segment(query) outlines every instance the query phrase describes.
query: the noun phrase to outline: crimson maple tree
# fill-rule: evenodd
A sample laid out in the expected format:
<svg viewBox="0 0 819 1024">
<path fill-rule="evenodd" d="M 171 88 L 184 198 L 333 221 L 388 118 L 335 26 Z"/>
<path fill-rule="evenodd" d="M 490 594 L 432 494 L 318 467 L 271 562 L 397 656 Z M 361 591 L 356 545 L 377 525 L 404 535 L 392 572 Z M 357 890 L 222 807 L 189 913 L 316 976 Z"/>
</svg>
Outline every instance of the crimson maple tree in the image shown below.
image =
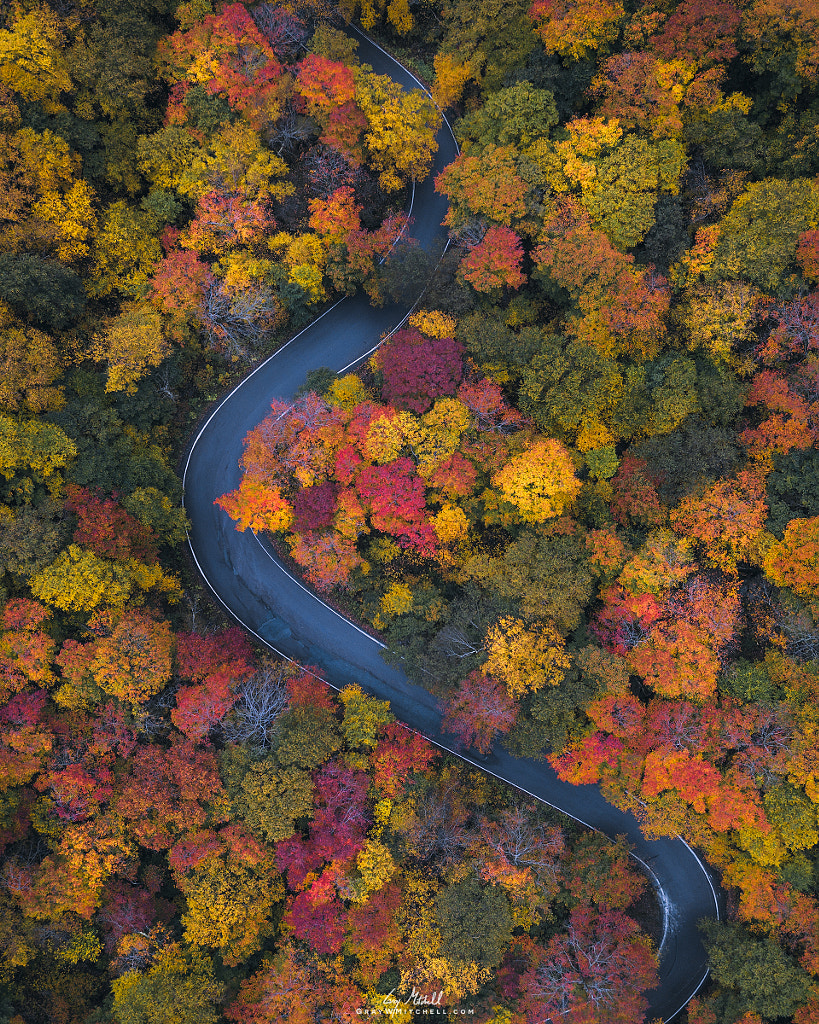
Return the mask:
<svg viewBox="0 0 819 1024">
<path fill-rule="evenodd" d="M 413 328 L 406 328 L 397 332 L 378 351 L 376 365 L 383 376 L 382 395 L 384 401 L 398 408 L 420 413 L 426 412 L 432 405 L 435 398 L 454 395 L 463 377 L 463 347 L 451 338 L 437 339 L 426 338 Z"/>
<path fill-rule="evenodd" d="M 462 681 L 455 692 L 443 705 L 444 716 L 441 724 L 445 730 L 452 733 L 467 746 L 473 746 L 482 753 L 488 752 L 496 736 L 506 734 L 513 726 L 517 716 L 515 701 L 510 698 L 504 685 L 476 670 Z"/>
<path fill-rule="evenodd" d="M 501 225 L 490 227 L 480 242 L 470 248 L 468 254 L 462 259 L 459 270 L 463 277 L 479 292 L 497 293 L 506 288 L 517 289 L 527 281 L 521 270 L 523 251 L 520 238 L 511 228 Z"/>
</svg>

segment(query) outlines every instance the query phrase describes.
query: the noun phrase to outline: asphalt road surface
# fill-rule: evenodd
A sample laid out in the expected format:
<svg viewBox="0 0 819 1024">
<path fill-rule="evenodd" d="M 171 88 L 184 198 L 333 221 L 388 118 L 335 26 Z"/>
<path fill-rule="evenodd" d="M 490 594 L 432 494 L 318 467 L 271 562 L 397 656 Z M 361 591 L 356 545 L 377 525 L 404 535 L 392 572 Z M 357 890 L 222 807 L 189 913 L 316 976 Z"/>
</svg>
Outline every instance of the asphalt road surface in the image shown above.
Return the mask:
<svg viewBox="0 0 819 1024">
<path fill-rule="evenodd" d="M 214 499 L 238 487 L 244 436 L 268 414 L 272 398 L 289 399 L 303 383 L 307 372 L 323 365 L 339 371 L 355 365 L 376 346 L 382 334 L 398 326 L 408 313 L 405 307 L 372 308 L 362 295 L 339 302 L 257 368 L 215 406 L 193 437 L 184 470 L 185 507 L 191 523 L 189 539 L 194 559 L 207 584 L 232 616 L 262 643 L 283 656 L 317 667 L 336 688 L 355 682 L 380 698 L 388 700 L 396 717 L 447 750 L 452 739 L 440 732 L 441 716 L 433 697 L 381 659 L 382 645 L 326 605 L 278 562 L 270 547 L 250 532 L 239 533 L 228 516 L 214 505 Z M 676 840 L 645 841 L 635 819 L 606 803 L 597 787 L 563 784 L 547 764 L 514 757 L 500 750 L 472 764 L 610 836 L 624 834 L 633 846 L 635 855 L 652 873 L 664 912 L 664 935 L 660 951 L 660 985 L 650 995 L 650 1016 L 669 1021 L 680 1012 L 708 976 L 706 957 L 696 925 L 700 918 L 718 916 L 721 896 L 704 864 L 684 842 Z M 439 149 L 433 173 L 414 190 L 411 235 L 429 249 L 440 249 L 446 238 L 441 226 L 447 202 L 434 191 L 433 176 L 456 157 L 457 145 L 446 123 L 438 134 Z M 414 78 L 375 44 L 361 38 L 358 56 L 381 74 L 388 74 L 408 89 L 419 86 Z"/>
</svg>

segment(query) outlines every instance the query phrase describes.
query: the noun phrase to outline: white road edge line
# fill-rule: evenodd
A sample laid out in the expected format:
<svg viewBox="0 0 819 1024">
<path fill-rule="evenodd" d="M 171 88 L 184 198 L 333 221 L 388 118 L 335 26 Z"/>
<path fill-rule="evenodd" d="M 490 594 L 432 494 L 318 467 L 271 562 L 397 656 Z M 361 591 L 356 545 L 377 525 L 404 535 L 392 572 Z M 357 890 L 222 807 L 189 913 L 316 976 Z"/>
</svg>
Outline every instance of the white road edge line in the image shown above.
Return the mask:
<svg viewBox="0 0 819 1024">
<path fill-rule="evenodd" d="M 486 766 L 469 758 L 465 753 L 456 750 L 437 740 L 431 738 L 396 719 L 396 724 L 407 731 L 421 737 L 434 746 L 447 752 L 507 785 L 595 832 L 603 834 L 600 829 L 580 818 L 568 810 L 499 775 Z M 343 689 L 321 675 L 282 652 L 272 643 L 258 633 L 227 605 L 209 579 L 200 563 L 192 546 L 188 544 L 201 575 L 214 595 L 230 616 L 267 648 L 277 655 L 339 693 Z M 631 856 L 641 864 L 652 877 L 655 889 L 665 897 L 660 900 L 663 912 L 663 935 L 657 952 L 659 956 L 666 942 L 670 926 L 668 908 L 669 902 L 655 873 L 643 859 L 630 851 Z M 721 919 L 717 894 L 708 872 L 705 868 L 701 859 L 689 844 L 682 837 L 676 836 L 696 860 L 709 885 L 714 899 L 717 920 Z M 665 1018 L 666 1024 L 674 1019 L 700 990 L 710 974 L 707 968 L 694 990 L 671 1015 Z M 309 594 L 375 644 L 381 647 L 385 646 L 307 590 Z M 303 585 L 278 562 L 279 567 L 304 590 Z M 272 556 L 262 547 L 268 557 Z"/>
<path fill-rule="evenodd" d="M 230 391 L 222 399 L 199 430 L 188 452 L 182 477 L 183 492 L 192 455 L 202 435 L 221 408 L 249 380 L 295 340 L 344 302 L 342 297 L 257 366 Z M 500 776 L 487 767 L 438 741 L 431 739 L 399 721 L 400 726 L 491 776 L 597 833 L 602 831 L 561 807 Z M 188 531 L 186 530 L 189 548 L 201 575 L 218 601 L 235 620 L 262 644 L 278 656 L 299 667 L 338 692 L 342 689 L 291 658 L 259 634 L 236 614 L 221 597 L 207 576 L 197 557 Z M 256 533 L 252 531 L 257 542 L 268 557 L 275 562 L 289 578 L 321 605 L 346 622 L 374 644 L 385 650 L 386 645 L 372 637 L 307 588 L 264 548 Z M 404 318 L 378 341 L 374 347 L 337 372 L 342 373 L 358 364 L 370 355 L 405 323 L 423 297 L 426 287 Z M 356 33 L 369 42 L 406 71 L 426 94 L 432 98 L 429 92 L 412 71 L 402 65 L 377 43 L 354 26 L 350 26 Z M 706 878 L 714 899 L 717 920 L 720 916 L 717 893 L 702 860 L 685 840 L 677 836 L 694 857 Z M 692 994 L 665 1020 L 670 1023 L 697 993 L 708 978 L 707 968 Z M 664 923 L 663 936 L 657 954 L 665 944 L 669 928 L 667 901 L 662 899 Z M 665 896 L 655 874 L 643 860 L 632 853 L 632 857 L 644 866 L 654 880 L 656 889 Z M 447 118 L 441 110 L 442 116 L 460 153 L 460 148 Z M 394 240 L 389 251 L 398 243 L 405 229 L 406 223 Z M 408 218 L 412 212 L 415 196 L 414 180 Z M 439 259 L 439 264 L 452 242 L 449 238 Z"/>
<path fill-rule="evenodd" d="M 473 760 L 463 753 L 410 727 L 406 723 L 396 720 L 398 724 L 407 731 L 419 736 L 441 749 L 484 772 L 544 805 L 548 806 L 592 831 L 600 833 L 600 830 L 557 804 L 535 794 L 495 773 L 489 768 Z M 189 545 L 198 569 L 211 591 L 220 603 L 234 619 L 263 645 L 288 662 L 298 666 L 314 678 L 321 681 L 340 693 L 342 688 L 290 657 L 257 632 L 229 607 L 208 578 L 191 545 Z M 255 539 L 267 556 L 294 582 L 309 595 L 355 629 L 364 637 L 378 647 L 385 649 L 386 645 L 376 639 L 321 600 L 308 589 L 265 549 L 256 535 L 252 530 Z M 637 855 L 629 854 L 642 865 L 654 880 L 654 887 L 661 893 L 665 894 L 654 871 Z M 668 913 L 666 908 L 667 900 L 662 900 L 664 923 L 663 935 L 658 951 L 658 956 L 665 943 L 669 928 Z M 700 859 L 694 854 L 699 864 L 703 865 Z"/>
<path fill-rule="evenodd" d="M 361 628 L 354 622 L 320 598 L 300 580 L 288 570 L 284 564 L 273 554 L 267 549 L 255 531 L 251 529 L 251 532 L 264 553 L 283 573 L 305 593 L 314 599 L 363 636 L 370 640 L 382 649 L 386 649 L 386 645 Z"/>
<path fill-rule="evenodd" d="M 668 900 L 665 891 L 659 881 L 658 877 L 648 863 L 641 858 L 635 853 L 631 852 L 630 856 L 642 866 L 646 874 L 650 876 L 653 881 L 655 890 L 663 896 L 662 904 L 663 918 L 663 934 L 657 950 L 658 957 L 660 956 L 667 940 L 670 928 L 670 916 L 668 910 Z"/>
</svg>

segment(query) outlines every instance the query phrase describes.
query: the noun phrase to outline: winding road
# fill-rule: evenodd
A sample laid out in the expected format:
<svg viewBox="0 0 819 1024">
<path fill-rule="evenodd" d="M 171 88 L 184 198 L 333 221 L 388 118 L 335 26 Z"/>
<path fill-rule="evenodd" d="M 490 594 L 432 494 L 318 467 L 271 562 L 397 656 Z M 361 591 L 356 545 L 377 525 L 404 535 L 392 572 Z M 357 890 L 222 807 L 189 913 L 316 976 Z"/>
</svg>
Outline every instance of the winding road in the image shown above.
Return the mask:
<svg viewBox="0 0 819 1024">
<path fill-rule="evenodd" d="M 390 703 L 395 716 L 439 746 L 454 753 L 440 727 L 440 713 L 433 697 L 381 659 L 382 645 L 324 603 L 280 563 L 268 545 L 250 532 L 239 533 L 227 515 L 214 505 L 214 499 L 238 486 L 244 436 L 269 413 L 271 398 L 291 399 L 309 370 L 325 365 L 340 371 L 353 367 L 375 348 L 382 334 L 402 324 L 408 310 L 395 305 L 375 310 L 362 295 L 337 303 L 257 368 L 221 400 L 192 439 L 183 473 L 184 505 L 191 523 L 189 538 L 193 558 L 208 586 L 230 614 L 262 644 L 291 660 L 318 666 L 326 679 L 339 688 L 354 682 Z M 478 763 L 460 755 L 464 760 L 609 836 L 625 834 L 654 880 L 664 912 L 664 931 L 660 951 L 660 985 L 649 994 L 650 1016 L 672 1021 L 708 976 L 706 957 L 696 925 L 699 918 L 719 916 L 720 894 L 701 859 L 681 840 L 645 841 L 634 818 L 607 804 L 596 787 L 563 784 L 548 765 L 496 751 Z M 428 248 L 442 245 L 446 200 L 435 192 L 431 175 L 414 190 L 412 235 Z M 388 74 L 407 89 L 421 84 L 377 45 L 361 37 L 358 55 L 380 74 Z M 439 133 L 435 173 L 454 159 L 458 147 L 446 122 Z"/>
</svg>

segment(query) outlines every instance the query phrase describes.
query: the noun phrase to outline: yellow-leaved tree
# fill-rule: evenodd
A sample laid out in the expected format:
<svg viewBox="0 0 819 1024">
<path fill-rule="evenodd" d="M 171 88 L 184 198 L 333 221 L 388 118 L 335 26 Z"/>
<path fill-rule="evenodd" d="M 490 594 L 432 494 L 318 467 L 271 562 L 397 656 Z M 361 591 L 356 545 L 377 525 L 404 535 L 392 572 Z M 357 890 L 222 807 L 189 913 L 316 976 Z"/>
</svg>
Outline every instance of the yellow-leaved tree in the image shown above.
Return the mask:
<svg viewBox="0 0 819 1024">
<path fill-rule="evenodd" d="M 76 456 L 76 445 L 57 425 L 33 420 L 26 421 L 15 419 L 0 414 L 0 473 L 17 491 L 32 489 L 22 478 L 30 478 L 35 482 L 43 482 L 51 489 L 57 490 L 62 485 L 62 477 L 59 471 Z"/>
<path fill-rule="evenodd" d="M 432 89 L 433 98 L 440 108 L 444 109 L 458 102 L 468 81 L 476 77 L 473 65 L 477 63 L 473 61 L 462 62 L 453 54 L 437 53 L 434 59 L 434 68 L 435 74 Z"/>
<path fill-rule="evenodd" d="M 225 859 L 209 857 L 180 882 L 187 901 L 187 912 L 182 915 L 185 939 L 192 944 L 220 950 L 225 964 L 236 965 L 259 948 L 263 940 L 273 929 L 270 919 L 273 906 L 284 898 L 284 886 L 269 857 L 252 864 L 233 857 Z"/>
<path fill-rule="evenodd" d="M 63 390 L 54 384 L 61 374 L 62 367 L 56 348 L 51 338 L 39 330 L 24 327 L 16 323 L 6 307 L 0 302 L 0 405 L 11 411 L 27 411 L 38 413 L 61 408 L 64 403 Z"/>
<path fill-rule="evenodd" d="M 122 565 L 99 557 L 89 550 L 71 544 L 67 549 L 61 552 L 55 561 L 31 578 L 30 585 L 33 594 L 40 599 L 64 611 L 92 611 L 104 602 L 113 606 L 123 606 L 132 592 L 127 573 Z"/>
<path fill-rule="evenodd" d="M 56 235 L 56 255 L 62 262 L 71 262 L 84 258 L 89 252 L 89 240 L 95 231 L 96 219 L 94 208 L 95 193 L 87 183 L 81 180 L 74 182 L 66 192 L 48 191 L 32 207 L 32 213 L 46 223 L 53 225 Z"/>
<path fill-rule="evenodd" d="M 58 16 L 46 4 L 24 14 L 21 4 L 10 22 L 10 28 L 0 31 L 0 83 L 15 92 L 28 101 L 43 101 L 47 110 L 59 109 L 57 98 L 61 93 L 73 88 L 62 52 L 62 28 Z"/>
<path fill-rule="evenodd" d="M 340 13 L 349 22 L 358 14 L 365 29 L 371 29 L 385 17 L 398 34 L 405 35 L 413 28 L 414 19 L 410 9 L 409 0 L 342 0 L 338 5 Z"/>
<path fill-rule="evenodd" d="M 491 974 L 490 970 L 471 960 L 455 960 L 447 955 L 435 915 L 435 899 L 439 891 L 436 883 L 413 873 L 406 873 L 404 893 L 398 919 L 406 940 L 405 966 L 401 973 L 401 988 L 410 991 L 413 986 L 422 991 L 436 991 L 442 988 L 449 1000 L 458 1000 L 468 993 L 475 994 Z"/>
<path fill-rule="evenodd" d="M 454 337 L 455 330 L 457 325 L 455 319 L 439 310 L 421 310 L 409 318 L 409 324 L 416 328 L 428 337 L 441 339 Z"/>
<path fill-rule="evenodd" d="M 121 201 L 116 201 L 105 211 L 95 240 L 93 266 L 88 290 L 96 297 L 102 297 L 114 292 L 119 292 L 130 298 L 136 299 L 146 295 L 153 269 L 162 257 L 161 245 L 155 235 L 155 225 L 146 213 Z"/>
<path fill-rule="evenodd" d="M 356 865 L 361 877 L 350 896 L 355 903 L 364 903 L 369 899 L 371 894 L 376 892 L 383 887 L 397 870 L 397 866 L 388 848 L 376 838 L 368 837 L 363 848 L 359 852 L 356 859 Z"/>
<path fill-rule="evenodd" d="M 437 149 L 436 135 L 442 118 L 430 98 L 418 89 L 408 93 L 386 76 L 369 74 L 356 70 L 356 101 L 368 120 L 366 143 L 370 163 L 379 174 L 379 183 L 387 192 L 398 191 L 408 180 L 424 178 L 430 169 L 433 157 Z"/>
<path fill-rule="evenodd" d="M 177 578 L 164 572 L 159 565 L 146 565 L 134 559 L 123 561 L 101 558 L 92 551 L 71 543 L 54 561 L 32 577 L 30 583 L 32 593 L 41 600 L 64 611 L 92 611 L 103 604 L 121 608 L 135 590 L 154 590 L 166 594 L 171 603 L 179 598 L 179 582 Z"/>
<path fill-rule="evenodd" d="M 103 331 L 95 337 L 91 352 L 94 358 L 107 363 L 108 371 L 106 385 L 106 392 L 117 392 L 136 393 L 138 382 L 154 367 L 159 366 L 171 351 L 171 345 L 164 333 L 164 322 L 161 314 L 147 303 L 130 303 L 123 306 L 119 315 L 110 320 Z"/>
<path fill-rule="evenodd" d="M 501 489 L 504 498 L 516 508 L 520 519 L 528 523 L 538 523 L 559 515 L 569 506 L 579 492 L 581 485 L 575 474 L 574 466 L 570 453 L 562 444 L 552 438 L 540 438 L 525 451 L 514 457 L 493 477 L 493 484 Z"/>
<path fill-rule="evenodd" d="M 741 368 L 745 365 L 742 358 L 737 354 L 737 349 L 752 340 L 762 311 L 761 304 L 762 292 L 745 282 L 721 281 L 711 285 L 698 285 L 690 289 L 678 315 L 685 333 L 686 343 L 689 350 L 702 349 L 716 362 Z"/>
<path fill-rule="evenodd" d="M 365 693 L 358 684 L 345 687 L 340 694 L 344 709 L 342 728 L 348 746 L 352 748 L 362 747 L 369 750 L 375 748 L 378 738 L 379 728 L 395 720 L 388 701 L 380 700 Z"/>
<path fill-rule="evenodd" d="M 802 598 L 813 601 L 819 594 L 819 516 L 807 519 L 793 519 L 787 524 L 782 542 L 774 541 L 765 553 L 763 565 L 767 576 L 778 586 L 787 586 Z"/>
<path fill-rule="evenodd" d="M 536 623 L 528 627 L 522 620 L 506 616 L 488 630 L 486 636 L 486 646 L 489 656 L 483 668 L 485 673 L 502 681 L 511 697 L 518 697 L 527 692 L 538 690 L 547 685 L 555 686 L 561 683 L 570 664 L 570 658 L 565 649 L 564 641 L 554 627 L 547 623 Z"/>
<path fill-rule="evenodd" d="M 536 21 L 538 33 L 546 51 L 579 61 L 597 50 L 604 50 L 617 36 L 620 24 L 625 15 L 625 9 L 618 0 L 539 0 L 530 7 L 529 15 Z"/>
<path fill-rule="evenodd" d="M 222 1001 L 225 986 L 215 979 L 211 960 L 198 950 L 187 948 L 178 943 L 171 943 L 158 951 L 142 970 L 129 970 L 112 982 L 114 1020 L 125 1022 L 149 1021 L 164 1022 L 173 1021 L 177 1024 L 215 1024 L 219 1015 L 215 1005 Z"/>
</svg>

